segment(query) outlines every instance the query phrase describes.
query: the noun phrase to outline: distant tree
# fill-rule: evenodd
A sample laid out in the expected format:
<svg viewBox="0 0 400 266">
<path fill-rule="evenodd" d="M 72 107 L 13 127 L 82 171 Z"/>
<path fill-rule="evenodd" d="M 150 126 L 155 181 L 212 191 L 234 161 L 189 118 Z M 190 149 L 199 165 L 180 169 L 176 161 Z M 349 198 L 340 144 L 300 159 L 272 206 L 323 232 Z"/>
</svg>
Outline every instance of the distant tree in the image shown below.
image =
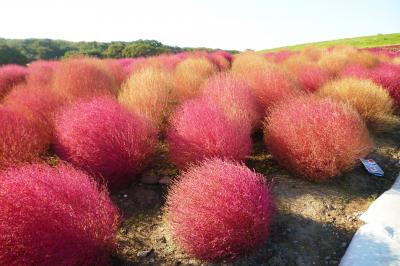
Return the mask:
<svg viewBox="0 0 400 266">
<path fill-rule="evenodd" d="M 24 55 L 17 49 L 12 47 L 10 47 L 4 44 L 0 43 L 0 65 L 7 64 L 18 64 L 23 65 L 27 63 L 28 62 L 28 58 Z"/>
<path fill-rule="evenodd" d="M 117 43 L 110 43 L 107 48 L 103 53 L 103 57 L 110 58 L 119 58 L 123 57 L 123 50 L 124 50 L 126 46 L 125 44 L 120 42 L 115 42 Z"/>
</svg>

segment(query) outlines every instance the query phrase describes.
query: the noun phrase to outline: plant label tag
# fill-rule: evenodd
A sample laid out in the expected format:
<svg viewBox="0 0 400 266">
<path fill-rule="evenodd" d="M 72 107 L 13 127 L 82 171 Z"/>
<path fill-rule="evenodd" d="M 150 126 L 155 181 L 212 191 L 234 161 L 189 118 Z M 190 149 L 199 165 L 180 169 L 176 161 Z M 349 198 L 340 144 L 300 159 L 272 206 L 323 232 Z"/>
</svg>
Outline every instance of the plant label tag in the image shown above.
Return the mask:
<svg viewBox="0 0 400 266">
<path fill-rule="evenodd" d="M 364 166 L 367 171 L 371 174 L 377 176 L 384 176 L 384 172 L 382 169 L 374 160 L 370 159 L 366 159 L 360 158 L 360 160 Z"/>
</svg>

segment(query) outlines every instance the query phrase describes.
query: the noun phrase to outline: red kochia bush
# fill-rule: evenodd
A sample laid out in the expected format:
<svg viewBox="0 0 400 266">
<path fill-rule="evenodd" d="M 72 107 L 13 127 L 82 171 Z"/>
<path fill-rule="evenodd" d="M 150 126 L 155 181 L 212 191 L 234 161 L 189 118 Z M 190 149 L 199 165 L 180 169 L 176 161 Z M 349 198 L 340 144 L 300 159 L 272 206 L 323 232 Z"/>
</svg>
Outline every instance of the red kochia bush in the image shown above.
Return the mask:
<svg viewBox="0 0 400 266">
<path fill-rule="evenodd" d="M 27 68 L 17 65 L 10 64 L 12 65 L 8 65 L 2 66 L 0 68 L 0 100 L 16 85 L 25 81 L 25 78 L 28 72 Z"/>
<path fill-rule="evenodd" d="M 380 64 L 378 67 L 372 70 L 372 79 L 377 83 L 381 85 L 385 88 L 386 88 L 398 107 L 400 106 L 400 66 L 396 65 L 388 64 Z"/>
<path fill-rule="evenodd" d="M 302 68 L 298 69 L 295 74 L 302 87 L 311 92 L 315 92 L 317 90 L 330 79 L 330 76 L 328 72 L 327 72 L 316 64 L 305 64 Z"/>
<path fill-rule="evenodd" d="M 53 82 L 53 88 L 59 93 L 69 99 L 85 98 L 103 95 L 112 95 L 116 96 L 118 91 L 118 85 L 114 76 L 105 63 L 97 59 L 85 58 L 78 59 L 69 59 L 61 62 L 54 73 Z"/>
<path fill-rule="evenodd" d="M 257 96 L 263 108 L 266 109 L 272 108 L 273 106 L 281 101 L 286 100 L 290 98 L 301 96 L 304 92 L 299 85 L 291 75 L 277 66 L 271 66 L 271 67 L 252 73 L 249 79 L 249 83 L 253 90 L 255 95 Z"/>
<path fill-rule="evenodd" d="M 143 167 L 155 149 L 157 138 L 157 133 L 155 128 L 151 125 L 149 121 L 130 112 L 119 105 L 114 99 L 106 97 L 100 97 L 87 101 L 79 101 L 62 110 L 56 119 L 56 139 L 55 148 L 56 152 L 61 158 L 102 178 L 104 178 L 106 183 L 112 188 L 119 187 L 128 183 Z"/>
<path fill-rule="evenodd" d="M 228 258 L 232 259 L 238 256 L 252 251 L 264 243 L 268 237 L 273 204 L 269 188 L 266 184 L 263 176 L 252 171 L 242 164 L 215 159 L 206 161 L 201 165 L 191 168 L 178 179 L 170 188 L 166 202 L 167 221 L 175 238 L 180 246 L 189 254 L 199 259 L 216 260 L 223 258 Z"/>
<path fill-rule="evenodd" d="M 30 121 L 21 114 L 10 110 L 4 106 L 0 106 L 0 170 L 13 165 L 25 162 L 30 162 L 37 161 L 40 155 L 46 152 L 48 147 L 48 143 L 34 123 Z"/>
<path fill-rule="evenodd" d="M 12 168 L 0 174 L 0 265 L 18 266 L 23 265 L 109 265 L 109 254 L 114 251 L 116 233 L 119 222 L 118 212 L 104 188 L 99 186 L 84 173 L 62 164 L 55 169 L 46 165 L 29 165 L 16 168 Z"/>
<path fill-rule="evenodd" d="M 54 72 L 59 62 L 55 61 L 49 61 L 39 60 L 33 62 L 29 64 L 28 69 L 29 72 L 27 76 L 27 82 L 29 86 L 33 86 L 37 88 L 42 88 L 43 90 L 43 87 L 47 88 L 51 87 L 53 79 Z"/>
<path fill-rule="evenodd" d="M 357 111 L 349 106 L 330 99 L 323 99 L 312 96 L 289 100 L 276 106 L 267 119 L 264 131 L 265 140 L 268 147 L 277 162 L 309 180 L 321 180 L 339 175 L 355 166 L 359 158 L 365 156 L 371 150 L 372 142 L 364 123 Z"/>
<path fill-rule="evenodd" d="M 260 121 L 263 114 L 257 100 L 246 81 L 232 75 L 223 73 L 211 78 L 206 82 L 202 90 L 203 94 L 203 97 L 219 106 L 230 119 L 240 124 L 245 123 L 250 123 L 253 127 L 259 124 Z"/>
<path fill-rule="evenodd" d="M 251 153 L 251 141 L 250 134 L 251 130 L 250 123 L 244 123 L 240 125 L 229 119 L 218 106 L 204 99 L 196 99 L 187 101 L 180 106 L 172 115 L 169 127 L 167 130 L 167 142 L 169 145 L 169 151 L 170 159 L 180 168 L 184 168 L 189 164 L 198 162 L 211 157 L 227 158 L 239 161 L 243 160 Z"/>
<path fill-rule="evenodd" d="M 22 114 L 27 118 L 36 124 L 44 139 L 47 139 L 48 145 L 52 142 L 54 134 L 54 117 L 56 112 L 64 103 L 62 98 L 52 90 L 47 90 L 39 89 L 42 87 L 38 87 L 23 85 L 19 85 L 6 96 L 4 100 L 4 105 L 8 107 L 9 109 Z"/>
</svg>

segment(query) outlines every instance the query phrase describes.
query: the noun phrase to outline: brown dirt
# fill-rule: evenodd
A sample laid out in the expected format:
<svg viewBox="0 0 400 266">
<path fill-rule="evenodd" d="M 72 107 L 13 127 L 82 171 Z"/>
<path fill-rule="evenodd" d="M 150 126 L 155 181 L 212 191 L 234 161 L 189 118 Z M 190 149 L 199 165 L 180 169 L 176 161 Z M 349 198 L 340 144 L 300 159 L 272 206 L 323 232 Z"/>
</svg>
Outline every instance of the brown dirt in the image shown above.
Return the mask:
<svg viewBox="0 0 400 266">
<path fill-rule="evenodd" d="M 375 136 L 376 149 L 369 157 L 375 159 L 384 169 L 386 177 L 376 177 L 368 174 L 360 165 L 352 171 L 328 182 L 318 183 L 309 182 L 290 174 L 276 163 L 263 145 L 261 132 L 254 134 L 254 152 L 247 162 L 248 166 L 266 175 L 272 185 L 277 207 L 271 228 L 271 234 L 267 243 L 253 254 L 249 254 L 238 261 L 230 262 L 209 263 L 191 258 L 174 245 L 163 217 L 162 208 L 168 185 L 158 184 L 158 179 L 164 181 L 174 177 L 179 173 L 166 158 L 166 148 L 161 144 L 157 157 L 149 168 L 143 175 L 142 180 L 152 184 L 134 183 L 130 188 L 111 195 L 121 210 L 125 220 L 118 233 L 119 249 L 113 260 L 114 265 L 337 265 L 344 253 L 353 235 L 361 223 L 357 217 L 366 210 L 372 201 L 392 185 L 400 168 L 399 161 L 400 157 L 399 130 L 394 130 L 390 133 L 380 133 Z"/>
</svg>

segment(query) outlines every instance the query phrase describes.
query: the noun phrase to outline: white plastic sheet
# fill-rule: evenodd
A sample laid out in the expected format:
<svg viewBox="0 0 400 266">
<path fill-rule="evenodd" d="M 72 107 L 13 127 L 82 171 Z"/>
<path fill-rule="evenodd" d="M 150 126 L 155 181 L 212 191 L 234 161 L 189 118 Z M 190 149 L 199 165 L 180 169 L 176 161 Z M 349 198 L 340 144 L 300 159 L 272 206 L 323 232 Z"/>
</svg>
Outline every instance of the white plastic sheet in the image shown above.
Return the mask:
<svg viewBox="0 0 400 266">
<path fill-rule="evenodd" d="M 340 264 L 342 266 L 374 266 L 378 265 L 387 266 L 400 266 L 400 175 L 392 188 L 381 195 L 360 218 L 366 224 L 361 227 L 354 236 Z"/>
<path fill-rule="evenodd" d="M 399 232 L 389 227 L 385 227 L 379 224 L 366 224 L 361 227 L 354 236 L 347 250 L 345 255 L 342 259 L 340 265 L 343 266 L 376 266 L 380 265 L 385 266 L 400 266 L 400 240 Z"/>
</svg>

